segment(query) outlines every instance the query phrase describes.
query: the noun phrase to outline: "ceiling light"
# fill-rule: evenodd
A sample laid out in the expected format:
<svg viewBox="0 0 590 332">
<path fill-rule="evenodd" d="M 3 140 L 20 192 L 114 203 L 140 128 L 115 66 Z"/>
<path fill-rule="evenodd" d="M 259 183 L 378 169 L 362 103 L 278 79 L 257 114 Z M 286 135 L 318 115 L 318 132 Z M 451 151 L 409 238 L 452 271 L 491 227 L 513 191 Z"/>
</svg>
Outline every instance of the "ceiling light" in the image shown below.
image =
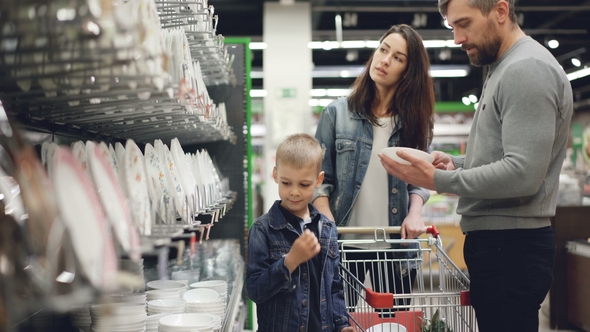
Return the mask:
<svg viewBox="0 0 590 332">
<path fill-rule="evenodd" d="M 559 42 L 557 40 L 553 39 L 547 42 L 548 47 L 552 48 L 550 49 L 555 49 L 559 47 Z"/>
<path fill-rule="evenodd" d="M 250 42 L 249 44 L 249 48 L 252 50 L 266 49 L 267 48 L 267 44 L 264 42 Z"/>
<path fill-rule="evenodd" d="M 378 41 L 366 41 L 366 46 L 364 47 L 373 49 L 377 48 L 380 44 L 380 42 Z"/>
<path fill-rule="evenodd" d="M 467 106 L 471 104 L 469 103 L 471 103 L 469 98 L 465 96 L 461 98 L 463 99 L 462 100 L 463 104 Z"/>
<path fill-rule="evenodd" d="M 310 97 L 345 97 L 349 95 L 352 89 L 312 89 L 310 92 Z M 258 97 L 258 98 L 267 96 L 267 91 L 262 89 L 250 89 L 250 97 Z"/>
<path fill-rule="evenodd" d="M 308 43 L 308 48 L 313 49 L 321 49 L 328 50 L 341 48 L 352 49 L 357 49 L 366 48 L 373 49 L 377 48 L 381 43 L 377 40 L 369 40 L 365 41 L 361 40 L 353 40 L 349 41 L 343 41 L 340 43 L 337 41 L 325 41 L 321 42 L 317 41 L 313 41 Z M 455 44 L 454 40 L 423 40 L 423 43 L 426 48 L 444 48 L 449 47 L 456 48 L 461 46 Z"/>
<path fill-rule="evenodd" d="M 584 77 L 589 76 L 590 74 L 590 67 L 586 67 L 586 68 L 575 71 L 566 75 L 570 81 Z"/>
<path fill-rule="evenodd" d="M 423 40 L 423 43 L 426 48 L 441 48 L 446 47 L 446 41 L 444 40 Z"/>
<path fill-rule="evenodd" d="M 438 58 L 442 61 L 447 61 L 451 59 L 452 57 L 452 52 L 451 50 L 447 48 L 442 48 L 444 49 L 440 49 L 438 53 Z"/>
<path fill-rule="evenodd" d="M 431 69 L 430 68 L 429 73 L 431 77 L 438 77 L 443 78 L 443 77 L 447 78 L 452 77 L 464 77 L 468 75 L 468 70 L 464 69 Z"/>
<path fill-rule="evenodd" d="M 326 91 L 326 95 L 330 97 L 344 97 L 349 95 L 351 91 L 351 89 L 327 89 Z"/>
<path fill-rule="evenodd" d="M 330 50 L 336 48 L 337 48 L 341 45 L 338 42 L 334 41 L 325 41 L 321 43 L 321 48 L 325 50 Z"/>
<path fill-rule="evenodd" d="M 340 71 L 340 72 L 339 76 L 343 78 L 347 78 L 350 77 L 350 72 L 347 70 L 344 70 Z"/>
<path fill-rule="evenodd" d="M 267 92 L 266 90 L 256 89 L 251 89 L 250 92 L 250 97 L 254 98 L 259 97 L 265 97 L 267 96 Z"/>
<path fill-rule="evenodd" d="M 344 48 L 365 48 L 366 46 L 366 42 L 361 40 L 357 40 L 359 41 L 344 41 L 341 43 L 341 47 Z"/>
<path fill-rule="evenodd" d="M 359 54 L 357 50 L 348 50 L 345 58 L 348 62 L 352 62 L 358 60 L 359 56 Z"/>
<path fill-rule="evenodd" d="M 571 61 L 571 62 L 574 66 L 579 67 L 581 66 L 581 62 L 580 60 L 576 58 L 572 58 Z"/>
<path fill-rule="evenodd" d="M 312 78 L 341 78 L 343 77 L 354 78 L 360 75 L 364 70 L 364 66 L 344 65 L 346 66 L 315 66 L 311 73 Z M 442 77 L 446 78 L 457 77 L 464 77 L 468 75 L 470 71 L 470 65 L 431 65 L 429 72 L 431 77 Z M 249 76 L 253 79 L 264 79 L 262 68 L 258 67 L 252 69 Z"/>
<path fill-rule="evenodd" d="M 312 107 L 316 107 L 319 106 L 324 107 L 328 105 L 334 101 L 334 99 L 311 99 L 308 101 L 308 105 Z"/>
</svg>

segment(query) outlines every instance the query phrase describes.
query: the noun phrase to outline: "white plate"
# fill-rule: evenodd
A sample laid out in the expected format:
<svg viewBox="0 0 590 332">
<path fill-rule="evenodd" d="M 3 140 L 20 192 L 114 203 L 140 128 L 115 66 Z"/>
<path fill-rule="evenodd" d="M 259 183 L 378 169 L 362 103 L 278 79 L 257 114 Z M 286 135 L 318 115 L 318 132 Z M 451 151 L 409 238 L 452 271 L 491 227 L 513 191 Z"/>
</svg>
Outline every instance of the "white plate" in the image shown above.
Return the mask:
<svg viewBox="0 0 590 332">
<path fill-rule="evenodd" d="M 123 165 L 125 170 L 125 183 L 127 188 L 127 192 L 131 206 L 132 215 L 134 216 L 135 222 L 139 229 L 141 234 L 150 236 L 152 223 L 151 219 L 150 204 L 147 186 L 147 177 L 145 173 L 144 158 L 142 152 L 133 140 L 129 139 L 126 143 L 124 161 Z"/>
<path fill-rule="evenodd" d="M 77 141 L 73 143 L 72 144 L 71 149 L 73 154 L 80 162 L 82 166 L 83 171 L 87 173 L 88 166 L 86 148 L 85 144 L 81 141 Z"/>
<path fill-rule="evenodd" d="M 170 147 L 171 154 L 174 160 L 178 166 L 177 168 L 186 194 L 190 199 L 194 200 L 195 193 L 196 187 L 196 181 L 194 176 L 190 168 L 184 152 L 182 148 L 178 139 L 175 138 L 171 140 L 171 149 Z"/>
<path fill-rule="evenodd" d="M 20 192 L 19 186 L 17 182 L 13 178 L 9 176 L 4 172 L 3 168 L 0 167 L 0 193 L 4 196 L 2 199 L 5 207 L 4 212 L 5 214 L 10 215 L 20 224 L 22 224 L 21 218 L 25 213 L 25 209 L 23 201 Z"/>
<path fill-rule="evenodd" d="M 50 173 L 50 170 L 53 165 L 53 159 L 55 154 L 55 150 L 59 147 L 58 146 L 57 144 L 53 142 L 49 143 L 44 142 L 42 145 L 42 163 Z"/>
<path fill-rule="evenodd" d="M 109 143 L 108 148 L 110 155 L 111 160 L 116 172 L 117 172 L 119 165 L 119 163 L 117 155 L 113 146 L 111 143 Z"/>
<path fill-rule="evenodd" d="M 86 146 L 89 147 L 88 158 L 91 174 L 108 219 L 114 230 L 116 236 L 124 251 L 138 259 L 139 259 L 139 247 L 140 245 L 138 231 L 131 219 L 129 208 L 125 197 L 108 158 L 109 151 L 105 144 L 103 148 L 89 141 Z"/>
<path fill-rule="evenodd" d="M 95 145 L 99 148 L 100 153 L 103 157 L 106 162 L 113 172 L 116 178 L 117 174 L 116 167 L 110 151 L 108 146 L 107 146 L 105 142 L 101 142 Z M 89 145 L 87 141 L 87 154 L 89 154 L 89 150 L 90 151 L 88 148 Z"/>
<path fill-rule="evenodd" d="M 176 204 L 177 213 L 182 219 L 186 221 L 186 215 L 187 211 L 186 209 L 185 192 L 180 180 L 176 166 L 169 149 L 166 145 L 163 145 L 161 155 L 160 155 L 165 173 L 168 180 L 168 188 L 170 192 L 176 194 L 180 204 Z"/>
<path fill-rule="evenodd" d="M 434 162 L 434 157 L 428 153 L 420 150 L 404 147 L 389 147 L 382 150 L 381 153 L 385 155 L 398 163 L 406 165 L 410 165 L 409 162 L 397 156 L 396 151 L 403 151 L 415 157 L 420 158 L 430 163 Z"/>
<path fill-rule="evenodd" d="M 57 198 L 57 203 L 60 211 L 61 219 L 70 233 L 74 250 L 83 273 L 95 287 L 101 288 L 109 285 L 117 270 L 117 265 L 114 247 L 104 219 L 104 213 L 98 199 L 95 189 L 80 163 L 66 147 L 58 147 L 55 152 L 54 161 L 51 176 Z"/>
<path fill-rule="evenodd" d="M 171 201 L 170 203 L 171 196 L 167 184 L 166 174 L 163 170 L 163 165 L 161 161 L 160 156 L 154 147 L 148 143 L 145 147 L 145 156 L 144 154 L 146 171 L 148 178 L 148 188 L 152 188 L 150 193 L 152 204 L 162 209 L 158 212 L 165 222 L 168 222 L 165 211 L 169 211 Z M 178 200 L 177 196 L 175 195 L 171 198 Z M 162 199 L 164 206 L 159 206 Z M 177 201 L 175 205 L 180 204 Z"/>
</svg>

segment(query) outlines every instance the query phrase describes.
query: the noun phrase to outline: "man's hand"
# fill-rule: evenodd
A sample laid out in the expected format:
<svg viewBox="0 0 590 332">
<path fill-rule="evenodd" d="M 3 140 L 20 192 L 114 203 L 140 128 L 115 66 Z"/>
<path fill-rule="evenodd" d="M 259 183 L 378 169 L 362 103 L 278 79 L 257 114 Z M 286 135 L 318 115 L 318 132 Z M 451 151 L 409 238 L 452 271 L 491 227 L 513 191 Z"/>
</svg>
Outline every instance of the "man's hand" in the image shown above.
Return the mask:
<svg viewBox="0 0 590 332">
<path fill-rule="evenodd" d="M 299 265 L 309 260 L 319 253 L 321 249 L 320 245 L 317 238 L 314 233 L 307 228 L 300 237 L 295 240 L 289 252 L 285 257 L 285 264 L 290 271 L 290 273 L 293 273 Z"/>
<path fill-rule="evenodd" d="M 430 154 L 434 157 L 434 160 L 432 164 L 438 169 L 452 171 L 450 170 L 455 170 L 455 166 L 451 158 L 448 154 L 439 151 L 435 151 Z"/>
<path fill-rule="evenodd" d="M 390 158 L 380 153 L 379 155 L 382 164 L 390 175 L 394 176 L 399 179 L 413 185 L 432 190 L 435 190 L 434 175 L 435 167 L 431 164 L 424 160 L 409 154 L 403 151 L 397 151 L 397 155 L 401 158 L 406 160 L 412 164 L 410 165 L 404 165 L 394 161 Z"/>
<path fill-rule="evenodd" d="M 350 327 L 346 327 L 340 330 L 340 332 L 360 332 L 361 330 L 356 327 L 352 327 L 348 326 Z"/>
</svg>

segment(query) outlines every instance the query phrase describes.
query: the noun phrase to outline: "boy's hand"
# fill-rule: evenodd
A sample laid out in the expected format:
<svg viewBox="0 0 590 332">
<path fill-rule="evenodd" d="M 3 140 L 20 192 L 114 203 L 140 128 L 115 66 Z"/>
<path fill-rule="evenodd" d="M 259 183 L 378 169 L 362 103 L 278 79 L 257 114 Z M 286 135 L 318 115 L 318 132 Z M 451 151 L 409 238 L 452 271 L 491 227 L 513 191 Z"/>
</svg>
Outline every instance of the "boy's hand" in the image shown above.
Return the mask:
<svg viewBox="0 0 590 332">
<path fill-rule="evenodd" d="M 346 327 L 340 330 L 339 332 L 360 332 L 361 330 L 355 327 L 349 327 L 351 326 L 347 327 Z"/>
<path fill-rule="evenodd" d="M 320 252 L 321 248 L 317 239 L 315 235 L 310 230 L 306 229 L 300 237 L 296 239 L 291 248 L 289 252 L 285 258 L 285 263 L 291 274 L 301 264 L 311 259 Z"/>
</svg>

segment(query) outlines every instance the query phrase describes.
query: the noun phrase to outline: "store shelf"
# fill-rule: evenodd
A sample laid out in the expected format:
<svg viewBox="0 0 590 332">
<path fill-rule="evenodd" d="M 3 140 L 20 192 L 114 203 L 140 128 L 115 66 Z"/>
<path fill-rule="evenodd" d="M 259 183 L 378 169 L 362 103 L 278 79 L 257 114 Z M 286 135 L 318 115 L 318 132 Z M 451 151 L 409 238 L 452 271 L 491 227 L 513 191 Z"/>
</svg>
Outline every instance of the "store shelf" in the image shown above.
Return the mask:
<svg viewBox="0 0 590 332">
<path fill-rule="evenodd" d="M 217 18 L 212 7 L 199 2 L 154 1 L 150 14 L 160 15 L 161 27 L 183 31 L 190 48 L 190 61 L 200 65 L 198 73 L 204 84 L 171 79 L 173 75 L 157 69 L 173 58 L 156 52 L 140 38 L 151 33 L 144 25 L 139 32 L 133 22 L 147 24 L 132 17 L 120 27 L 116 21 L 99 18 L 86 0 L 76 0 L 69 2 L 27 0 L 23 1 L 7 0 L 0 3 L 0 96 L 0 100 L 12 126 L 1 126 L 2 145 L 16 147 L 8 130 L 50 133 L 46 138 L 64 146 L 75 140 L 105 141 L 113 143 L 132 139 L 140 145 L 157 139 L 167 142 L 176 137 L 189 153 L 204 149 L 222 156 L 214 161 L 221 164 L 230 179 L 221 195 L 204 195 L 205 204 L 188 212 L 191 216 L 165 225 L 154 222 L 150 235 L 140 236 L 142 256 L 147 259 L 167 260 L 171 249 L 196 234 L 198 241 L 204 245 L 212 228 L 243 229 L 245 202 L 243 196 L 244 171 L 242 159 L 245 154 L 243 133 L 244 99 L 243 66 L 239 67 L 241 77 L 236 81 L 232 65 L 237 51 L 228 52 L 224 37 L 216 34 Z M 95 303 L 110 289 L 98 289 L 91 286 L 80 271 L 72 275 L 73 284 L 58 284 L 45 266 L 37 267 L 26 249 L 14 259 L 26 258 L 30 267 L 20 280 L 2 276 L 0 286 L 4 301 L 0 301 L 0 328 L 26 326 L 39 317 L 38 312 L 67 313 L 73 305 Z M 235 321 L 241 296 L 243 266 L 235 277 L 238 283 L 232 286 L 235 291 L 228 307 L 228 318 Z M 212 88 L 216 102 L 232 101 L 231 108 L 225 109 L 216 105 L 206 92 Z M 128 259 L 127 254 L 115 248 L 119 258 Z M 20 193 L 29 192 L 24 181 Z M 5 313 L 11 322 L 7 326 L 3 320 Z M 119 7 L 133 2 L 116 2 Z M 230 156 L 232 165 L 223 165 Z M 20 141 L 30 149 L 29 142 Z M 230 181 L 235 191 L 229 190 Z M 123 281 L 122 288 L 130 286 Z M 141 0 L 142 6 L 150 2 Z M 233 128 L 241 128 L 236 134 Z"/>
</svg>

